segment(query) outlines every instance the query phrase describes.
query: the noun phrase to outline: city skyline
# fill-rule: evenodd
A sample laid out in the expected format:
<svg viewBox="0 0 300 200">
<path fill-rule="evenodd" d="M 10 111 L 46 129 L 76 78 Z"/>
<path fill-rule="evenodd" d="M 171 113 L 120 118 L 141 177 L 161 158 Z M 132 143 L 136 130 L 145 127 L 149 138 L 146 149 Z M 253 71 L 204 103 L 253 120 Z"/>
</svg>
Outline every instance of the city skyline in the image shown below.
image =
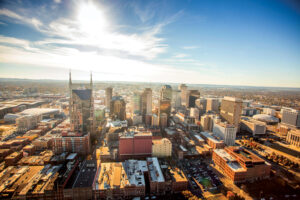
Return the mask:
<svg viewBox="0 0 300 200">
<path fill-rule="evenodd" d="M 35 2 L 29 1 L 16 2 L 2 1 L 0 7 L 0 78 L 54 79 L 65 80 L 69 69 L 75 72 L 75 79 L 85 79 L 89 76 L 82 76 L 81 71 L 93 71 L 95 81 L 106 81 L 159 82 L 201 84 L 237 85 L 287 87 L 300 87 L 300 81 L 297 76 L 300 72 L 300 59 L 297 53 L 300 49 L 299 28 L 300 17 L 299 4 L 293 1 L 232 1 L 228 2 L 190 1 L 132 1 L 128 2 L 110 1 L 56 1 Z"/>
</svg>

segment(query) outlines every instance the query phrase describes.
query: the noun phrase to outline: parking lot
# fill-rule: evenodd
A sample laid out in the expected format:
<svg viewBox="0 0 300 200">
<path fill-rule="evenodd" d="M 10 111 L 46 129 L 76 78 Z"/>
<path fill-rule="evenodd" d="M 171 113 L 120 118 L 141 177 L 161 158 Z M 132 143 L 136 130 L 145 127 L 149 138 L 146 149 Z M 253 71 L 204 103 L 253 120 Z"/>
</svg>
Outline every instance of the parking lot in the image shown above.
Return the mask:
<svg viewBox="0 0 300 200">
<path fill-rule="evenodd" d="M 208 191 L 214 193 L 218 192 L 218 190 L 222 184 L 222 183 L 219 179 L 219 178 L 212 170 L 209 165 L 202 160 L 203 159 L 189 160 L 185 159 L 182 163 L 183 163 L 183 167 L 189 181 L 193 190 L 197 190 L 200 189 L 204 193 Z"/>
</svg>

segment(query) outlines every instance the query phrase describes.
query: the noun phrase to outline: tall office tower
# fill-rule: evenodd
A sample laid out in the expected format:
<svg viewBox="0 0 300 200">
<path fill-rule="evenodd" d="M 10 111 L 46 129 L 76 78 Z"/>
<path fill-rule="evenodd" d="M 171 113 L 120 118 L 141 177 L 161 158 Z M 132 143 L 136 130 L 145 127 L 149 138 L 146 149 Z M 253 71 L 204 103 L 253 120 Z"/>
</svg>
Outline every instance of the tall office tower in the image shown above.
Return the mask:
<svg viewBox="0 0 300 200">
<path fill-rule="evenodd" d="M 113 88 L 109 87 L 105 89 L 105 96 L 106 94 L 105 99 L 105 104 L 108 109 L 110 109 L 110 103 L 112 98 Z"/>
<path fill-rule="evenodd" d="M 178 88 L 181 92 L 181 105 L 186 106 L 187 106 L 187 94 L 188 96 L 187 91 L 187 86 L 184 84 L 180 84 Z"/>
<path fill-rule="evenodd" d="M 160 118 L 160 127 L 162 128 L 166 128 L 168 125 L 168 115 L 165 113 L 161 113 Z"/>
<path fill-rule="evenodd" d="M 193 108 L 190 108 L 190 117 L 194 117 L 195 119 L 195 123 L 199 122 L 200 120 L 199 109 L 195 107 L 191 107 Z"/>
<path fill-rule="evenodd" d="M 300 111 L 298 110 L 293 109 L 289 108 L 284 108 L 281 110 L 282 116 L 281 123 L 288 126 L 292 128 L 300 128 Z"/>
<path fill-rule="evenodd" d="M 157 126 L 155 127 L 159 126 L 159 117 L 157 115 L 153 114 L 152 116 L 151 125 L 153 126 Z"/>
<path fill-rule="evenodd" d="M 132 114 L 141 114 L 141 95 L 140 93 L 136 93 L 136 91 L 133 95 L 131 100 Z"/>
<path fill-rule="evenodd" d="M 173 90 L 172 93 L 172 100 L 171 104 L 173 108 L 180 108 L 181 104 L 181 91 L 179 90 Z"/>
<path fill-rule="evenodd" d="M 224 99 L 222 99 L 221 108 L 220 114 L 222 119 L 225 120 L 231 124 L 238 128 L 239 126 L 240 118 L 242 110 L 242 102 L 240 99 L 229 97 L 224 97 Z"/>
<path fill-rule="evenodd" d="M 169 85 L 164 85 L 161 89 L 160 95 L 160 99 L 163 100 L 170 100 L 171 102 L 172 98 L 172 87 Z"/>
<path fill-rule="evenodd" d="M 170 117 L 171 109 L 172 91 L 172 90 L 171 86 L 168 85 L 164 85 L 161 90 L 160 97 L 158 113 L 160 123 L 161 127 L 165 127 L 165 124 L 168 120 L 169 115 Z M 163 119 L 163 123 L 162 121 Z M 164 126 L 162 126 L 163 124 Z"/>
<path fill-rule="evenodd" d="M 84 133 L 88 132 L 93 133 L 94 127 L 94 107 L 93 90 L 92 73 L 90 76 L 90 83 L 88 84 L 73 84 L 72 81 L 71 77 L 71 73 L 70 71 L 69 78 L 69 88 L 70 92 L 69 107 L 70 121 L 71 131 L 77 132 Z"/>
<path fill-rule="evenodd" d="M 203 131 L 207 131 L 211 132 L 213 128 L 214 118 L 213 120 L 213 115 L 206 115 L 208 114 L 201 116 L 201 128 Z"/>
<path fill-rule="evenodd" d="M 110 105 L 110 115 L 115 119 L 121 120 L 121 121 L 126 119 L 126 103 L 124 99 L 120 96 L 113 96 Z"/>
<path fill-rule="evenodd" d="M 235 144 L 236 135 L 237 129 L 234 125 L 221 122 L 217 123 L 214 123 L 213 128 L 213 133 L 217 135 L 223 140 L 225 144 L 231 146 Z"/>
<path fill-rule="evenodd" d="M 141 99 L 141 109 L 142 115 L 151 115 L 152 113 L 152 89 L 150 88 L 145 88 L 145 89 L 142 94 Z"/>
<path fill-rule="evenodd" d="M 170 116 L 171 110 L 171 101 L 169 100 L 160 100 L 159 105 L 158 114 L 159 116 L 163 113 L 167 114 L 168 118 Z"/>
<path fill-rule="evenodd" d="M 200 117 L 204 114 L 206 113 L 207 101 L 207 100 L 203 98 L 198 98 L 200 99 L 197 99 L 195 103 L 197 108 L 199 109 L 199 113 Z"/>
<path fill-rule="evenodd" d="M 207 98 L 207 103 L 206 112 L 211 111 L 216 112 L 214 113 L 219 113 L 219 100 L 215 98 Z"/>
<path fill-rule="evenodd" d="M 195 101 L 196 103 L 196 99 L 200 98 L 200 92 L 197 90 L 189 90 L 188 93 L 188 97 L 189 95 L 188 100 L 188 107 L 194 107 L 196 106 Z"/>
</svg>

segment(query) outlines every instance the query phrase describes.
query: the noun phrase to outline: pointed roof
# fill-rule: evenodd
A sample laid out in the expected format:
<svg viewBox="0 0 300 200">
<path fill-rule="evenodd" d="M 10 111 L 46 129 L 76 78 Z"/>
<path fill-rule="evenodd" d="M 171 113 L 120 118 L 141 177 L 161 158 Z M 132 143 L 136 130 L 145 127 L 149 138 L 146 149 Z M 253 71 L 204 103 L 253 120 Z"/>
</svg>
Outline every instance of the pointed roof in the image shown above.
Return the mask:
<svg viewBox="0 0 300 200">
<path fill-rule="evenodd" d="M 82 100 L 86 100 L 90 99 L 92 94 L 91 89 L 87 89 L 79 90 L 81 89 L 77 89 L 75 90 L 71 90 Z"/>
</svg>

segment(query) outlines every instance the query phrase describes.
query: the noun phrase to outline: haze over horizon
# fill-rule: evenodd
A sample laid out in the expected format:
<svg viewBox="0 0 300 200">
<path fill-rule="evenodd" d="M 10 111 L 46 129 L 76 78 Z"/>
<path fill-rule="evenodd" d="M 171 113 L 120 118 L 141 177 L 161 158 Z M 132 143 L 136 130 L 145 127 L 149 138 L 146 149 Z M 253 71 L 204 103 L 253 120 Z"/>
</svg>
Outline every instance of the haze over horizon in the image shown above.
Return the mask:
<svg viewBox="0 0 300 200">
<path fill-rule="evenodd" d="M 169 1 L 72 1 L 54 0 L 56 1 L 1 1 L 0 6 L 0 78 L 50 79 L 67 80 L 69 68 L 74 71 L 74 79 L 87 79 L 90 70 L 94 72 L 94 80 L 145 82 L 162 82 L 200 84 L 262 86 L 283 87 L 300 87 L 300 37 L 300 5 L 294 1 L 282 0 L 248 1 Z"/>
</svg>

